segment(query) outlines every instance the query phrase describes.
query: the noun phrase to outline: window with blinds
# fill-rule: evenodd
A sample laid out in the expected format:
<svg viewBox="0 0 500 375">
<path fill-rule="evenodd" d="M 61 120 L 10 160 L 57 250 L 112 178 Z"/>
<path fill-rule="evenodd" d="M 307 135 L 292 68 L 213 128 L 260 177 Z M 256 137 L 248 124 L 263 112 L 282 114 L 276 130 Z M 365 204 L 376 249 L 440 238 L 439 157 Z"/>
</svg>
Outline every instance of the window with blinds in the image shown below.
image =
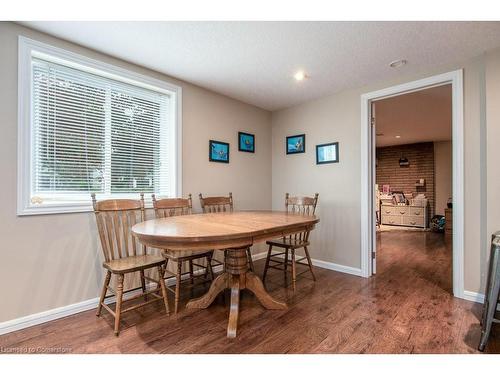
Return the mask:
<svg viewBox="0 0 500 375">
<path fill-rule="evenodd" d="M 44 59 L 35 54 L 30 60 L 31 79 L 30 100 L 31 145 L 30 176 L 30 205 L 61 205 L 80 202 L 88 205 L 90 192 L 98 193 L 99 198 L 137 197 L 139 192 L 171 196 L 175 189 L 175 153 L 171 151 L 175 146 L 174 118 L 171 94 L 162 90 L 156 90 L 149 85 L 136 85 L 129 79 L 120 80 L 107 74 L 100 75 L 96 68 L 91 71 L 75 64 L 61 64 L 59 60 Z"/>
</svg>

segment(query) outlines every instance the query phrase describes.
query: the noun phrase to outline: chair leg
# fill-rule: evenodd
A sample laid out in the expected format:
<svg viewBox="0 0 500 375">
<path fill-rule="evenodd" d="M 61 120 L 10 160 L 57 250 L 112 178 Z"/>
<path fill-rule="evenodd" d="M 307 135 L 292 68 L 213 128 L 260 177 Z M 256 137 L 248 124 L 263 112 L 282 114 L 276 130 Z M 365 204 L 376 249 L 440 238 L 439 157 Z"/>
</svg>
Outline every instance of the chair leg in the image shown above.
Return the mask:
<svg viewBox="0 0 500 375">
<path fill-rule="evenodd" d="M 181 282 L 182 266 L 182 262 L 178 260 L 177 265 L 176 284 L 175 294 L 175 298 L 174 311 L 176 315 L 178 312 L 178 305 L 180 297 L 180 286 Z"/>
<path fill-rule="evenodd" d="M 272 249 L 272 245 L 269 245 L 268 253 L 267 253 L 265 266 L 264 269 L 262 278 L 262 282 L 264 282 L 266 277 L 269 265 Z"/>
<path fill-rule="evenodd" d="M 208 268 L 209 262 L 209 257 L 208 255 L 205 257 L 206 263 L 204 275 L 204 279 L 207 280 L 209 275 L 209 266 Z"/>
<path fill-rule="evenodd" d="M 225 273 L 226 269 L 226 263 L 225 261 L 227 253 L 227 250 L 224 250 L 223 254 L 224 256 L 223 267 L 223 271 L 221 272 Z"/>
<path fill-rule="evenodd" d="M 481 351 L 484 351 L 489 337 L 492 325 L 496 310 L 499 291 L 500 291 L 500 280 L 494 280 L 490 292 L 489 290 L 490 297 L 485 310 L 486 312 L 484 321 L 482 326 L 480 342 L 478 349 Z"/>
<path fill-rule="evenodd" d="M 102 304 L 104 303 L 105 295 L 106 297 L 107 288 L 109 285 L 111 277 L 111 272 L 109 271 L 107 271 L 104 282 L 100 298 L 99 303 L 96 314 L 96 316 L 100 316 L 102 309 Z"/>
<path fill-rule="evenodd" d="M 167 270 L 169 259 L 167 258 L 166 257 L 165 262 L 163 266 L 163 272 L 164 278 L 165 280 L 165 275 L 167 275 Z"/>
<path fill-rule="evenodd" d="M 190 284 L 193 285 L 194 283 L 194 279 L 193 275 L 194 277 L 193 266 L 193 261 L 191 260 L 189 260 L 189 270 Z"/>
<path fill-rule="evenodd" d="M 213 253 L 209 253 L 207 256 L 207 270 L 211 280 L 213 281 L 214 279 L 214 275 L 212 267 L 212 261 Z"/>
<path fill-rule="evenodd" d="M 250 247 L 246 249 L 248 261 L 250 271 L 254 272 L 254 267 L 252 257 L 251 251 Z"/>
<path fill-rule="evenodd" d="M 291 253 L 292 267 L 292 286 L 294 293 L 296 290 L 296 268 L 295 253 L 295 249 L 290 249 Z"/>
<path fill-rule="evenodd" d="M 480 341 L 478 348 L 480 351 L 484 351 L 488 340 L 494 318 L 495 318 L 496 309 L 498 302 L 500 291 L 500 255 L 497 249 L 492 249 L 492 253 L 490 256 L 490 260 L 487 284 L 485 296 L 485 302 L 483 306 L 483 312 L 481 322 L 482 327 Z"/>
<path fill-rule="evenodd" d="M 164 278 L 164 272 L 165 272 L 162 266 L 158 266 L 159 282 L 162 293 L 164 303 L 167 315 L 171 314 L 170 313 L 167 295 L 167 291 Z"/>
<path fill-rule="evenodd" d="M 147 301 L 146 289 L 146 285 L 145 278 L 144 270 L 140 270 L 140 274 L 141 284 L 142 291 L 144 295 L 144 300 Z"/>
<path fill-rule="evenodd" d="M 304 247 L 305 255 L 306 255 L 310 271 L 314 281 L 316 281 L 316 278 L 314 273 L 313 270 L 312 262 L 308 251 L 308 249 L 306 246 Z"/>
<path fill-rule="evenodd" d="M 287 277 L 288 273 L 288 254 L 289 250 L 287 247 L 285 250 L 284 266 L 284 270 L 285 286 L 286 286 Z"/>
<path fill-rule="evenodd" d="M 120 326 L 121 308 L 122 304 L 123 292 L 124 274 L 118 274 L 117 277 L 118 277 L 116 291 L 116 302 L 115 313 L 114 332 L 116 336 L 118 336 L 120 331 Z"/>
</svg>

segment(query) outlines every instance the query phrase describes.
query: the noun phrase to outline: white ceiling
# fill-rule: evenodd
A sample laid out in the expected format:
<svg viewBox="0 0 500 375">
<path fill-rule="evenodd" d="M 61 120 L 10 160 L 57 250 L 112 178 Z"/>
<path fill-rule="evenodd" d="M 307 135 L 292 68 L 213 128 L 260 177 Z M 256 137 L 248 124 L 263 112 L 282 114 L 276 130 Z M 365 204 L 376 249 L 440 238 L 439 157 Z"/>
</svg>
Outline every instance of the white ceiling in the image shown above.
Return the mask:
<svg viewBox="0 0 500 375">
<path fill-rule="evenodd" d="M 500 22 L 87 22 L 35 21 L 22 24 L 105 53 L 196 84 L 268 110 L 276 110 L 347 89 L 391 78 L 403 73 L 418 72 L 429 68 L 463 61 L 500 45 Z M 304 69 L 311 78 L 299 83 L 291 77 L 299 69 Z M 388 63 L 403 58 L 410 62 L 400 70 L 388 68 Z"/>
<path fill-rule="evenodd" d="M 452 137 L 452 94 L 451 85 L 445 85 L 376 101 L 375 104 L 376 130 L 377 135 L 376 140 L 377 147 L 435 141 L 449 141 Z"/>
</svg>

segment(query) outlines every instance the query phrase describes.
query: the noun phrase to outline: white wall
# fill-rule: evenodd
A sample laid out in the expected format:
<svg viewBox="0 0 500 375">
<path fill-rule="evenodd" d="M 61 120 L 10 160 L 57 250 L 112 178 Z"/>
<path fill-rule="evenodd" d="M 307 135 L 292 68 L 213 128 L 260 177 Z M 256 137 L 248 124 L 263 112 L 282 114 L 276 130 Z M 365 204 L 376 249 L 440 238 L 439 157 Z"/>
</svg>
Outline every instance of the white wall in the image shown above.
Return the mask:
<svg viewBox="0 0 500 375">
<path fill-rule="evenodd" d="M 465 290 L 482 292 L 487 262 L 487 246 L 491 230 L 500 228 L 499 186 L 496 147 L 500 115 L 497 108 L 500 96 L 500 52 L 492 53 L 461 64 L 443 67 L 413 75 L 405 75 L 403 70 L 397 79 L 346 91 L 274 113 L 267 112 L 198 87 L 17 25 L 3 22 L 0 26 L 0 121 L 2 128 L 0 170 L 3 180 L 0 190 L 0 234 L 3 242 L 0 251 L 0 299 L 4 302 L 0 311 L 0 322 L 97 297 L 102 279 L 102 258 L 96 236 L 94 218 L 91 213 L 22 217 L 16 217 L 17 93 L 17 36 L 22 35 L 160 79 L 168 80 L 183 87 L 183 120 L 184 130 L 183 153 L 183 192 L 214 194 L 233 192 L 237 208 L 271 208 L 282 209 L 284 193 L 301 194 L 320 193 L 318 212 L 322 221 L 312 235 L 311 251 L 314 258 L 354 268 L 360 268 L 360 94 L 459 68 L 464 68 L 465 174 Z M 341 163 L 315 166 L 315 144 L 339 140 Z M 208 162 L 208 138 L 231 142 L 231 161 L 229 165 Z M 285 156 L 285 136 L 306 132 L 306 154 Z M 236 139 L 238 129 L 256 133 L 256 154 L 238 153 Z"/>
<path fill-rule="evenodd" d="M 500 230 L 500 49 L 487 54 L 486 71 L 486 98 L 487 128 L 484 135 L 487 143 L 487 198 L 486 202 L 487 208 L 487 217 L 488 227 L 485 234 L 488 241 L 491 234 Z M 486 259 L 482 262 L 486 265 Z"/>
<path fill-rule="evenodd" d="M 447 206 L 448 198 L 452 197 L 452 141 L 443 141 L 441 142 L 434 142 L 434 157 L 435 189 L 435 214 L 440 215 L 444 215 L 444 211 Z"/>
<path fill-rule="evenodd" d="M 283 196 L 286 191 L 295 194 L 311 194 L 319 191 L 319 213 L 321 222 L 311 236 L 311 257 L 324 261 L 360 269 L 360 188 L 361 172 L 360 149 L 360 96 L 365 93 L 460 68 L 464 68 L 465 176 L 465 287 L 466 291 L 479 292 L 483 290 L 486 269 L 485 260 L 486 256 L 485 181 L 485 152 L 484 123 L 485 55 L 470 61 L 452 66 L 441 67 L 414 75 L 404 75 L 404 68 L 397 79 L 342 92 L 276 112 L 272 114 L 273 156 L 273 208 L 280 208 L 283 204 Z M 315 165 L 315 144 L 338 141 L 340 150 L 340 164 Z M 306 154 L 285 155 L 284 146 L 285 136 L 306 133 Z"/>
<path fill-rule="evenodd" d="M 98 297 L 102 281 L 102 256 L 96 233 L 93 213 L 64 214 L 22 217 L 16 217 L 17 113 L 17 61 L 18 35 L 22 35 L 96 59 L 180 85 L 183 89 L 183 194 L 193 193 L 195 209 L 199 209 L 197 194 L 226 194 L 232 190 L 236 208 L 270 209 L 271 204 L 271 142 L 270 113 L 252 106 L 163 75 L 104 55 L 46 35 L 12 23 L 0 22 L 0 123 L 2 128 L 0 170 L 3 181 L 0 188 L 0 236 L 2 243 L 0 250 L 0 299 L 2 303 L 0 311 L 0 322 Z M 231 144 L 231 163 L 227 164 L 208 162 L 208 139 L 225 141 Z M 237 152 L 237 134 L 239 130 L 254 133 L 256 137 L 256 154 Z"/>
<path fill-rule="evenodd" d="M 319 193 L 318 213 L 321 221 L 311 235 L 312 241 L 311 251 L 314 258 L 354 268 L 360 268 L 360 236 L 359 232 L 360 218 L 360 171 L 359 91 L 355 90 L 346 92 L 273 113 L 272 119 L 273 185 L 273 209 L 283 209 L 285 193 L 310 196 Z M 315 144 L 339 141 L 339 163 L 316 165 L 315 152 Z M 305 154 L 285 155 L 285 136 L 306 133 L 306 150 Z"/>
</svg>

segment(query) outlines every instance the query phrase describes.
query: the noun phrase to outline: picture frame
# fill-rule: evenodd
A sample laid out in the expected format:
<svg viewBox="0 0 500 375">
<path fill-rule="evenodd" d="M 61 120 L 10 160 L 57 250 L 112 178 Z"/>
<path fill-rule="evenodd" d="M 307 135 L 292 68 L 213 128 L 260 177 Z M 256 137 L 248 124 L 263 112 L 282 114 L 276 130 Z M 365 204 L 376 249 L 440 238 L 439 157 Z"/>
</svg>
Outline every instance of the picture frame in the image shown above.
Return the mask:
<svg viewBox="0 0 500 375">
<path fill-rule="evenodd" d="M 305 134 L 298 134 L 300 135 L 287 136 L 285 146 L 286 150 L 286 154 L 294 154 L 305 153 L 305 146 L 306 148 L 305 139 Z"/>
<path fill-rule="evenodd" d="M 229 155 L 230 147 L 229 143 L 218 141 L 213 140 L 209 140 L 209 161 L 212 162 L 229 163 Z"/>
<path fill-rule="evenodd" d="M 333 163 L 339 163 L 339 142 L 332 142 L 328 143 L 316 145 L 316 163 L 317 165 Z"/>
<path fill-rule="evenodd" d="M 242 132 L 238 132 L 238 149 L 240 152 L 244 152 L 255 153 L 255 135 L 253 134 Z"/>
</svg>

